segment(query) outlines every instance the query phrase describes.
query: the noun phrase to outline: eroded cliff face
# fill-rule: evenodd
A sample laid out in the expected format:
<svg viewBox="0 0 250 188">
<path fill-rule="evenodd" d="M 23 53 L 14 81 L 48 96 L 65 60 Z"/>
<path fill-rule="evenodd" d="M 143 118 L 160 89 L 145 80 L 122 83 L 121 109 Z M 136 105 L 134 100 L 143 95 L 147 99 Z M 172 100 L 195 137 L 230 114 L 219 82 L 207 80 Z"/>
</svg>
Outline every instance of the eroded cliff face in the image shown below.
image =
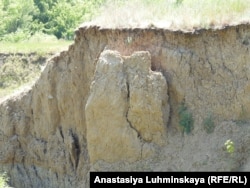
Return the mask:
<svg viewBox="0 0 250 188">
<path fill-rule="evenodd" d="M 165 140 L 167 123 L 169 114 L 169 110 L 167 88 L 167 84 L 164 77 L 161 73 L 150 71 L 151 57 L 149 52 L 138 52 L 129 57 L 122 57 L 118 52 L 110 51 L 105 51 L 101 54 L 97 64 L 94 79 L 92 82 L 89 96 L 85 108 L 86 118 L 88 150 L 91 164 L 101 159 L 108 162 L 125 161 L 134 162 L 144 158 L 152 152 L 153 148 L 150 144 L 154 144 L 163 145 Z"/>
<path fill-rule="evenodd" d="M 240 25 L 225 28 L 220 30 L 201 30 L 190 33 L 151 28 L 125 29 L 114 30 L 95 27 L 81 27 L 76 32 L 75 42 L 68 50 L 56 55 L 49 60 L 41 76 L 31 88 L 0 103 L 0 160 L 2 170 L 7 171 L 11 179 L 11 184 L 15 187 L 88 187 L 88 171 L 117 170 L 132 171 L 136 170 L 177 171 L 199 171 L 250 170 L 250 128 L 249 124 L 250 112 L 250 60 L 250 25 Z M 192 115 L 193 129 L 189 134 L 183 131 L 179 124 L 179 120 L 183 118 L 178 108 L 184 104 L 187 112 Z M 235 142 L 235 151 L 233 155 L 228 154 L 225 149 L 224 144 L 228 138 Z M 213 128 L 211 133 L 206 132 L 204 124 Z"/>
</svg>

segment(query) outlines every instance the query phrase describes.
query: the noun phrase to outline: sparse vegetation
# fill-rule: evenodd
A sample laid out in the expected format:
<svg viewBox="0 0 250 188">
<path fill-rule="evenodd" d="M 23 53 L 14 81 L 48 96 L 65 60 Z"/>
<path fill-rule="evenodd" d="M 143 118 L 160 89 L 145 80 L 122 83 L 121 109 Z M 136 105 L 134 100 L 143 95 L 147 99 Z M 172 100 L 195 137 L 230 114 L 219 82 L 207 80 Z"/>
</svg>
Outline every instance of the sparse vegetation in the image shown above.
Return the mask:
<svg viewBox="0 0 250 188">
<path fill-rule="evenodd" d="M 28 54 L 9 54 L 9 55 L 6 59 L 4 64 L 0 66 L 0 98 L 6 96 L 11 93 L 15 90 L 22 86 L 22 87 L 34 81 L 40 75 L 42 67 L 43 67 L 46 59 L 46 55 L 42 56 L 35 54 L 32 55 Z"/>
<path fill-rule="evenodd" d="M 226 141 L 224 145 L 225 145 L 226 149 L 227 152 L 231 154 L 234 153 L 235 149 L 234 142 L 229 139 L 229 140 Z"/>
<path fill-rule="evenodd" d="M 214 118 L 212 114 L 209 114 L 207 118 L 204 119 L 203 123 L 204 129 L 205 129 L 207 133 L 212 133 L 213 132 L 215 127 Z"/>
<path fill-rule="evenodd" d="M 188 134 L 189 133 L 191 132 L 193 128 L 194 121 L 191 111 L 190 113 L 186 105 L 184 104 L 186 103 L 181 103 L 181 105 L 180 105 L 178 113 L 179 113 L 179 124 L 182 128 L 184 132 Z"/>
<path fill-rule="evenodd" d="M 129 0 L 125 1 L 119 0 L 114 1 L 108 0 L 105 6 L 102 8 L 100 16 L 96 18 L 94 22 L 104 27 L 110 27 L 114 28 L 119 27 L 145 27 L 155 25 L 153 26 L 172 29 L 191 30 L 195 28 L 205 28 L 228 25 L 243 22 L 249 22 L 250 10 L 250 0 L 179 0 L 158 0 L 154 1 L 146 0 Z"/>
<path fill-rule="evenodd" d="M 0 176 L 0 188 L 10 188 L 8 184 L 9 179 L 6 173 L 1 173 Z"/>
<path fill-rule="evenodd" d="M 33 79 L 37 73 L 39 73 L 41 68 L 39 64 L 34 64 L 30 62 L 28 62 L 28 58 L 24 57 L 18 57 L 14 55 L 10 57 L 9 57 L 7 62 L 3 64 L 0 68 L 0 87 L 3 88 L 9 87 L 12 86 L 17 86 L 30 81 L 32 77 Z"/>
</svg>

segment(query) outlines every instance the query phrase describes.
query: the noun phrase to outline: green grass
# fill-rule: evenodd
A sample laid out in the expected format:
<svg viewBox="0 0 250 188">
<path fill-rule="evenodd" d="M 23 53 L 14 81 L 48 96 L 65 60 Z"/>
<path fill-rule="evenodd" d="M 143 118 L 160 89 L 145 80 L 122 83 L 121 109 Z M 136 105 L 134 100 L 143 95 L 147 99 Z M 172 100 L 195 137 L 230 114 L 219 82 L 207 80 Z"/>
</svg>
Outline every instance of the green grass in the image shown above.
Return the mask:
<svg viewBox="0 0 250 188">
<path fill-rule="evenodd" d="M 250 0 L 157 0 L 153 1 L 149 0 L 129 0 L 125 1 L 119 0 L 114 1 L 108 0 L 106 5 L 102 9 L 100 15 L 92 22 L 104 27 L 109 27 L 113 28 L 122 27 L 148 27 L 153 25 L 162 28 L 188 30 L 192 30 L 195 28 L 207 28 L 227 25 L 231 25 L 250 21 Z"/>
<path fill-rule="evenodd" d="M 0 53 L 33 53 L 42 54 L 55 53 L 62 50 L 67 49 L 68 46 L 74 42 L 72 41 L 62 40 L 58 40 L 55 36 L 42 33 L 38 32 L 31 36 L 28 36 L 24 39 L 18 42 L 9 42 L 9 40 L 0 41 Z"/>
<path fill-rule="evenodd" d="M 8 42 L 0 42 L 0 53 L 32 53 L 34 52 L 40 54 L 55 53 L 63 50 L 67 50 L 67 47 L 74 42 L 70 41 L 59 40 L 57 41 L 53 41 L 35 42 L 37 41 L 25 42 L 26 41 L 16 43 Z"/>
</svg>

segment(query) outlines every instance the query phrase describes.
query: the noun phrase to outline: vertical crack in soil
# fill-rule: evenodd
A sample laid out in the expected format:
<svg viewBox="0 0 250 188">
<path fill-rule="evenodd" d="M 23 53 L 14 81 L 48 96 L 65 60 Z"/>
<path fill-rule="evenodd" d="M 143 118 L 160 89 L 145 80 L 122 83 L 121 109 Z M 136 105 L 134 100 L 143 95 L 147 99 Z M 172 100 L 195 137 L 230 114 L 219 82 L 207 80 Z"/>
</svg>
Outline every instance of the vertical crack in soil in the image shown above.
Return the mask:
<svg viewBox="0 0 250 188">
<path fill-rule="evenodd" d="M 80 148 L 79 139 L 77 135 L 77 134 L 72 133 L 72 132 L 71 130 L 71 135 L 73 139 L 72 151 L 73 157 L 75 161 L 75 169 L 77 169 L 80 157 L 80 151 L 81 153 Z"/>
</svg>

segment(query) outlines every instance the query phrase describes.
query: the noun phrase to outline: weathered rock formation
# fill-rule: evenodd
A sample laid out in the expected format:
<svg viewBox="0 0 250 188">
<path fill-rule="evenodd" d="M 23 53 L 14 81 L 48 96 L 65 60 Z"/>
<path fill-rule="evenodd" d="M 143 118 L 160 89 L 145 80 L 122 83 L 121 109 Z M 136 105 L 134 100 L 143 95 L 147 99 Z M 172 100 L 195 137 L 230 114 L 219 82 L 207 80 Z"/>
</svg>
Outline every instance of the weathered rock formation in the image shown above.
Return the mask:
<svg viewBox="0 0 250 188">
<path fill-rule="evenodd" d="M 87 136 L 88 150 L 91 163 L 101 159 L 110 162 L 122 160 L 133 162 L 145 158 L 150 152 L 149 148 L 143 144 L 154 143 L 160 145 L 164 144 L 166 132 L 166 125 L 168 120 L 169 112 L 167 85 L 165 78 L 161 73 L 154 72 L 150 70 L 151 58 L 149 52 L 139 52 L 135 53 L 130 57 L 126 57 L 122 58 L 118 52 L 110 51 L 105 51 L 101 54 L 97 64 L 94 79 L 91 85 L 90 94 L 85 109 L 86 116 Z"/>
<path fill-rule="evenodd" d="M 29 90 L 7 99 L 0 104 L 0 156 L 1 168 L 10 175 L 11 183 L 14 187 L 89 187 L 88 178 L 89 171 L 116 170 L 132 171 L 136 170 L 175 171 L 199 171 L 250 170 L 250 134 L 249 120 L 250 116 L 250 71 L 249 67 L 250 25 L 237 25 L 218 30 L 200 30 L 190 33 L 151 28 L 123 29 L 113 29 L 94 27 L 80 27 L 76 32 L 75 43 L 69 47 L 68 51 L 64 51 L 49 60 L 41 76 Z M 235 144 L 235 152 L 231 155 L 226 152 L 224 144 L 227 139 L 231 139 Z M 184 126 L 194 122 L 191 133 L 187 134 L 179 124 L 179 120 L 185 121 Z M 181 105 L 185 105 L 185 114 L 181 114 L 179 110 Z"/>
</svg>

